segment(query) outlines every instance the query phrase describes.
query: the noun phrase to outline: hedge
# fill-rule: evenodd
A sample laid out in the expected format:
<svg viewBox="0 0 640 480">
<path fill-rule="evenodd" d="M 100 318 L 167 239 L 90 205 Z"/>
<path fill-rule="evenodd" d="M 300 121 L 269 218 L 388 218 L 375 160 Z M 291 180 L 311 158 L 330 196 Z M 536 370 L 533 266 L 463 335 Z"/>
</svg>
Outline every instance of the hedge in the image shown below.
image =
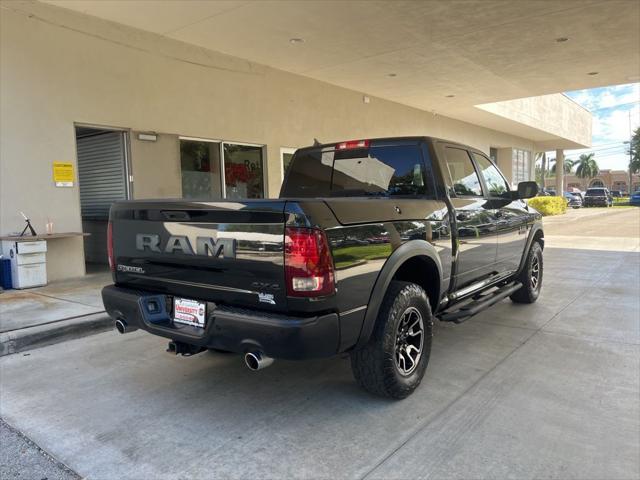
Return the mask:
<svg viewBox="0 0 640 480">
<path fill-rule="evenodd" d="M 630 198 L 628 197 L 614 197 L 613 200 L 613 204 L 614 206 L 623 205 L 629 205 L 630 203 Z"/>
<path fill-rule="evenodd" d="M 543 216 L 547 216 L 563 214 L 567 211 L 567 201 L 563 197 L 555 196 L 541 196 L 539 197 L 535 197 L 529 200 L 528 204 L 535 209 L 540 212 Z"/>
</svg>

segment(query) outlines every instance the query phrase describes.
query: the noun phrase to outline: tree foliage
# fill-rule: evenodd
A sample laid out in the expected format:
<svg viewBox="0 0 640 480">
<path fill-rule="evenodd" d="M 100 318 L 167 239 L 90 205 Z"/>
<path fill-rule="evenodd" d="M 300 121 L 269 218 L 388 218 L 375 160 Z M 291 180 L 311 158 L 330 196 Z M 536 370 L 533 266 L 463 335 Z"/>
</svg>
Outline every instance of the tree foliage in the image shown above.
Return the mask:
<svg viewBox="0 0 640 480">
<path fill-rule="evenodd" d="M 594 153 L 590 153 L 588 154 L 581 154 L 576 164 L 576 175 L 581 178 L 593 178 L 599 174 L 599 168 L 597 163 L 594 157 Z"/>
<path fill-rule="evenodd" d="M 640 173 L 640 127 L 637 127 L 634 132 L 631 141 L 631 159 L 629 167 L 632 173 Z"/>
<path fill-rule="evenodd" d="M 575 161 L 571 159 L 567 158 L 564 159 L 563 167 L 564 173 L 567 174 L 571 173 L 572 170 L 575 163 Z M 551 171 L 552 175 L 555 175 L 556 171 L 556 167 L 557 163 L 555 159 L 552 159 L 554 160 L 550 160 L 555 164 L 551 167 Z"/>
</svg>

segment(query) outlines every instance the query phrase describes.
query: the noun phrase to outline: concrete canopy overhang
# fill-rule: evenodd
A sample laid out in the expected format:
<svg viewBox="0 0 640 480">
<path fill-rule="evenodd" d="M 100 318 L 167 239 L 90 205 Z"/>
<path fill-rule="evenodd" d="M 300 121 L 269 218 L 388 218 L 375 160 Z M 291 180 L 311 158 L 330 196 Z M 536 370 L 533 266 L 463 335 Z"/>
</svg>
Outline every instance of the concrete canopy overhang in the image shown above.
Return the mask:
<svg viewBox="0 0 640 480">
<path fill-rule="evenodd" d="M 139 0 L 45 0 L 50 4 L 155 33 L 170 38 L 414 107 L 533 139 L 545 148 L 576 148 L 590 145 L 590 134 L 576 135 L 551 123 L 545 126 L 545 115 L 527 122 L 509 116 L 508 108 L 487 108 L 486 104 L 543 96 L 571 90 L 640 81 L 640 2 L 624 0 L 562 0 L 551 2 L 545 0 L 515 1 L 492 0 L 470 1 L 298 1 L 251 0 L 195 1 L 190 2 Z M 586 118 L 580 106 L 564 106 L 567 115 Z"/>
</svg>

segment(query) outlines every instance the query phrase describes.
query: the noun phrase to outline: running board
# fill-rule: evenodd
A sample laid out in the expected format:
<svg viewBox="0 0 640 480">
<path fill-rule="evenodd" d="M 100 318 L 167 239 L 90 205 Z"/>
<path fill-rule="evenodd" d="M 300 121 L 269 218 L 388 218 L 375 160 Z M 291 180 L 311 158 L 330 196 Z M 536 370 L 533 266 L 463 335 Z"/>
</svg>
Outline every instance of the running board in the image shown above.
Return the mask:
<svg viewBox="0 0 640 480">
<path fill-rule="evenodd" d="M 465 305 L 460 309 L 444 313 L 438 317 L 440 321 L 451 322 L 458 324 L 463 322 L 472 316 L 502 300 L 509 296 L 522 287 L 521 282 L 515 282 L 506 285 L 489 294 L 486 294 L 477 300 Z"/>
</svg>

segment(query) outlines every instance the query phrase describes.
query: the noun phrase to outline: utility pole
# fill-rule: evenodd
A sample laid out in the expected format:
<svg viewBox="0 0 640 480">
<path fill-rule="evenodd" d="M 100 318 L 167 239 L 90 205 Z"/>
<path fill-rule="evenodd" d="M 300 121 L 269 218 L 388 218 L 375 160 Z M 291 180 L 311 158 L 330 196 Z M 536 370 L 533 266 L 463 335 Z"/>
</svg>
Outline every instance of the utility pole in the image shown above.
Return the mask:
<svg viewBox="0 0 640 480">
<path fill-rule="evenodd" d="M 628 188 L 629 198 L 632 194 L 633 183 L 632 162 L 632 140 L 631 117 L 631 108 L 628 113 L 629 115 L 629 141 L 623 143 L 628 144 L 629 150 L 629 166 L 628 164 L 629 172 L 629 179 Z"/>
<path fill-rule="evenodd" d="M 632 148 L 633 142 L 632 144 L 633 134 L 631 124 L 631 110 L 630 108 L 628 113 L 629 117 L 629 196 L 631 200 L 633 185 L 632 160 Z"/>
</svg>

